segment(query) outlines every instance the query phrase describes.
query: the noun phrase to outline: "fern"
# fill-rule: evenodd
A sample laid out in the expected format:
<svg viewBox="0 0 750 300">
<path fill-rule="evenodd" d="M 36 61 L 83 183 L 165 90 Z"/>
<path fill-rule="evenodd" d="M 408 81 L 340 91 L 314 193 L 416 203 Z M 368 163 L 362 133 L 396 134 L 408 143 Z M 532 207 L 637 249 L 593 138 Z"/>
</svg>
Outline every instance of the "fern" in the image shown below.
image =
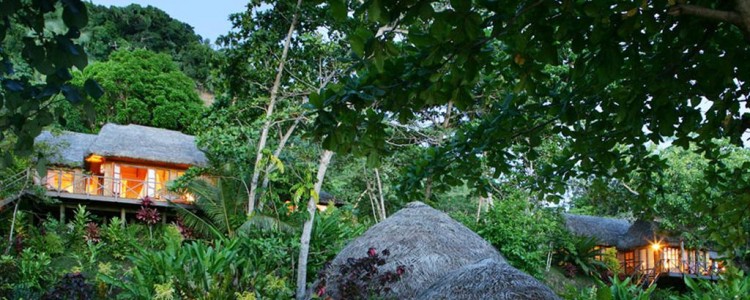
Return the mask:
<svg viewBox="0 0 750 300">
<path fill-rule="evenodd" d="M 231 238 L 240 233 L 245 234 L 254 229 L 277 230 L 292 232 L 294 228 L 274 217 L 266 215 L 259 211 L 250 216 L 244 214 L 247 197 L 247 191 L 244 183 L 241 179 L 227 178 L 218 178 L 215 185 L 203 179 L 195 179 L 187 184 L 187 190 L 196 196 L 195 205 L 197 212 L 180 205 L 173 204 L 177 209 L 177 213 L 184 224 L 199 233 L 219 239 L 227 237 Z"/>
</svg>

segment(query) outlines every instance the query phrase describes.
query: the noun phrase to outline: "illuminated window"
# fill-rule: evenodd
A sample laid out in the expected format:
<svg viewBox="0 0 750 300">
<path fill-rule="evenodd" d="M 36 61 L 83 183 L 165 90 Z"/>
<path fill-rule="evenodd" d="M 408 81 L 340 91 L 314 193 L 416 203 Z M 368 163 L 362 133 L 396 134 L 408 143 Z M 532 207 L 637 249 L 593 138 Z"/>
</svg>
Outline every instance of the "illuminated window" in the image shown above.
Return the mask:
<svg viewBox="0 0 750 300">
<path fill-rule="evenodd" d="M 75 191 L 75 175 L 72 171 L 58 170 L 48 170 L 47 177 L 47 189 L 55 191 L 62 191 L 72 193 Z"/>
</svg>

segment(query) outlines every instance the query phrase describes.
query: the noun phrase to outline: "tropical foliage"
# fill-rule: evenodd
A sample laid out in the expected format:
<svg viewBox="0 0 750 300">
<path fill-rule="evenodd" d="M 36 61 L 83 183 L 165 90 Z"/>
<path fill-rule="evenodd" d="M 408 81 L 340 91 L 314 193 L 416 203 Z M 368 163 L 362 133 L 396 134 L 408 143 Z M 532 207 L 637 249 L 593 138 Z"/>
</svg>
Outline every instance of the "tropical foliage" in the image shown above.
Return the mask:
<svg viewBox="0 0 750 300">
<path fill-rule="evenodd" d="M 74 297 L 164 299 L 301 298 L 316 274 L 352 238 L 414 199 L 449 212 L 495 246 L 511 264 L 541 279 L 565 270 L 568 281 L 612 275 L 595 286 L 565 294 L 570 299 L 644 299 L 657 296 L 654 288 L 644 289 L 618 277 L 619 265 L 611 253 L 599 253 L 593 241 L 567 236 L 559 210 L 567 209 L 599 215 L 659 219 L 661 227 L 679 234 L 690 246 L 711 245 L 725 254 L 727 266 L 746 269 L 726 274 L 716 285 L 688 280 L 686 299 L 745 296 L 750 266 L 750 226 L 746 208 L 750 206 L 750 154 L 742 141 L 750 126 L 747 109 L 749 1 L 712 2 L 708 1 L 459 1 L 249 1 L 246 10 L 228 16 L 234 28 L 219 39 L 215 51 L 187 25 L 152 6 L 103 7 L 78 0 L 36 1 L 6 0 L 0 6 L 0 202 L 15 203 L 0 212 L 5 253 L 0 259 L 0 298 Z M 32 151 L 33 138 L 49 126 L 90 133 L 106 122 L 131 123 L 191 132 L 211 163 L 205 168 L 193 168 L 171 188 L 191 193 L 196 200 L 192 207 L 175 206 L 179 219 L 146 204 L 129 220 L 96 215 L 79 206 L 66 222 L 45 215 L 54 199 L 26 194 L 34 171 L 44 175 L 46 160 Z M 376 275 L 371 268 L 382 258 L 376 253 L 352 262 L 351 274 L 392 283 L 404 270 Z M 357 279 L 349 284 L 351 297 L 365 297 L 388 286 Z M 323 189 L 334 196 L 325 211 L 316 210 Z M 201 101 L 202 92 L 216 92 L 216 101 Z"/>
<path fill-rule="evenodd" d="M 126 124 L 136 124 L 178 130 L 188 132 L 194 121 L 199 118 L 203 110 L 203 103 L 198 96 L 194 81 L 181 72 L 170 56 L 145 50 L 121 50 L 113 53 L 106 62 L 96 62 L 84 69 L 82 73 L 76 73 L 72 82 L 77 83 L 90 79 L 96 80 L 106 91 L 100 99 L 92 102 L 96 112 L 96 122 L 87 126 L 82 112 L 70 107 L 63 107 L 68 112 L 66 118 L 71 120 L 69 130 L 88 131 L 95 130 L 107 122 Z"/>
<path fill-rule="evenodd" d="M 547 264 L 547 259 L 551 252 L 560 246 L 565 232 L 559 215 L 549 209 L 543 208 L 532 202 L 521 193 L 511 191 L 502 199 L 496 202 L 494 206 L 477 223 L 468 225 L 500 251 L 510 264 L 532 275 L 541 277 Z"/>
</svg>

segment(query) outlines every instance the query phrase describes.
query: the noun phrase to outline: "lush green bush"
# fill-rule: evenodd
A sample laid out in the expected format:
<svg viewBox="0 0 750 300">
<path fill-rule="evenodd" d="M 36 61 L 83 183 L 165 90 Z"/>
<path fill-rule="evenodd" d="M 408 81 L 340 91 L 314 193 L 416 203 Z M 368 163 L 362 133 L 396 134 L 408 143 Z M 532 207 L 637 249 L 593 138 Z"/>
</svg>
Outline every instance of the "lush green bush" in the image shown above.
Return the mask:
<svg viewBox="0 0 750 300">
<path fill-rule="evenodd" d="M 140 299 L 167 298 L 171 295 L 176 298 L 227 299 L 246 292 L 261 296 L 273 298 L 287 298 L 292 296 L 292 288 L 287 284 L 291 269 L 292 246 L 277 237 L 269 236 L 267 240 L 258 236 L 251 238 L 245 237 L 223 240 L 216 240 L 211 243 L 196 241 L 184 244 L 177 228 L 171 225 L 164 234 L 165 249 L 161 250 L 142 249 L 129 260 L 133 267 L 124 274 L 99 274 L 100 279 L 115 288 L 116 297 L 122 299 Z"/>
<path fill-rule="evenodd" d="M 716 283 L 705 280 L 695 280 L 685 276 L 685 285 L 689 288 L 689 292 L 679 296 L 675 296 L 670 299 L 677 300 L 698 300 L 721 299 L 750 299 L 750 276 L 734 268 L 728 268 L 726 272 L 722 275 L 720 280 Z"/>
<path fill-rule="evenodd" d="M 650 299 L 656 288 L 656 284 L 644 290 L 643 288 L 632 283 L 630 278 L 621 281 L 617 277 L 613 277 L 609 285 L 601 281 L 598 281 L 597 285 L 590 288 L 577 290 L 570 290 L 562 295 L 564 299 L 571 300 L 589 300 L 593 299 L 602 300 L 646 300 Z"/>
<path fill-rule="evenodd" d="M 199 119 L 204 109 L 203 104 L 197 93 L 195 83 L 181 71 L 169 55 L 156 53 L 146 50 L 136 50 L 132 51 L 121 50 L 114 52 L 106 62 L 95 62 L 79 73 L 74 74 L 74 83 L 81 84 L 90 77 L 98 81 L 106 93 L 99 99 L 92 101 L 96 114 L 96 122 L 92 124 L 81 123 L 85 118 L 82 110 L 67 103 L 62 104 L 66 119 L 71 121 L 63 125 L 67 129 L 77 131 L 95 131 L 106 122 L 113 122 L 121 124 L 137 124 L 183 131 L 188 131 L 193 122 Z"/>
<path fill-rule="evenodd" d="M 596 259 L 596 256 L 600 255 L 599 249 L 596 248 L 597 244 L 597 240 L 590 237 L 569 236 L 565 241 L 563 245 L 556 253 L 556 258 L 559 264 L 564 266 L 568 265 L 572 265 L 576 267 L 576 270 L 580 270 L 582 274 L 589 275 L 593 275 L 608 267 L 603 262 Z M 565 274 L 571 276 L 577 275 L 575 271 L 571 274 Z"/>
<path fill-rule="evenodd" d="M 471 228 L 500 251 L 510 264 L 536 277 L 541 277 L 547 261 L 547 257 L 560 241 L 564 231 L 561 218 L 557 213 L 546 208 L 539 207 L 531 202 L 525 193 L 516 191 L 509 193 L 507 197 L 495 202 L 494 206 L 486 213 L 478 223 L 464 221 Z"/>
</svg>

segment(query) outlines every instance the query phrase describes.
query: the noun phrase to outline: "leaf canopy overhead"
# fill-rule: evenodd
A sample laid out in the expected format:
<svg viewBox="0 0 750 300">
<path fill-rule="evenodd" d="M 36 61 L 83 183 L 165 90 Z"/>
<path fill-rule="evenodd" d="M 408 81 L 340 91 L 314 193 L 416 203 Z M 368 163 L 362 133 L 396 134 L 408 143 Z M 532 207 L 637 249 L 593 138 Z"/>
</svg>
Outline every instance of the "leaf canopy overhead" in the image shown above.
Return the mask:
<svg viewBox="0 0 750 300">
<path fill-rule="evenodd" d="M 481 175 L 470 169 L 485 158 L 498 175 L 509 170 L 519 154 L 535 157 L 545 135 L 562 135 L 570 144 L 551 165 L 549 173 L 564 181 L 576 169 L 621 176 L 632 169 L 655 161 L 644 145 L 669 141 L 683 147 L 694 141 L 709 150 L 712 138 L 727 137 L 737 145 L 750 126 L 750 114 L 746 113 L 750 67 L 750 47 L 741 28 L 730 23 L 692 15 L 667 13 L 677 5 L 670 1 L 449 1 L 379 1 L 350 2 L 358 28 L 350 31 L 348 37 L 358 61 L 349 77 L 309 99 L 317 109 L 316 132 L 326 147 L 341 152 L 353 152 L 371 156 L 381 156 L 388 152 L 379 124 L 396 120 L 402 123 L 418 121 L 424 111 L 454 104 L 460 115 L 460 127 L 447 143 L 426 160 L 443 161 L 445 166 L 416 173 L 422 177 L 447 171 L 452 163 L 460 163 L 459 177 L 478 182 Z M 734 10 L 730 3 L 715 4 L 711 1 L 694 1 L 694 5 L 720 10 Z M 634 158 L 625 162 L 625 155 Z"/>
</svg>

